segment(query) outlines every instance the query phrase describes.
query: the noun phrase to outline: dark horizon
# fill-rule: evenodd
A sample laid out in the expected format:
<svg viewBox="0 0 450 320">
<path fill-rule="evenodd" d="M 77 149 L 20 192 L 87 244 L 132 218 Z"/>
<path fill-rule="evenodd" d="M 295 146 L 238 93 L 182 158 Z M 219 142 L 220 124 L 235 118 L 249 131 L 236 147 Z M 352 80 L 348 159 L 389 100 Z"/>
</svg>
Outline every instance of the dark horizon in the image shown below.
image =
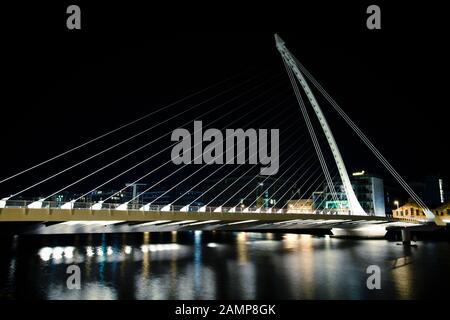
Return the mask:
<svg viewBox="0 0 450 320">
<path fill-rule="evenodd" d="M 48 30 L 48 25 L 56 21 L 47 20 L 42 32 L 36 31 L 19 38 L 8 40 L 4 91 L 2 95 L 3 115 L 2 150 L 0 179 L 4 178 L 122 125 L 191 93 L 231 77 L 243 80 L 256 77 L 259 82 L 269 81 L 269 85 L 277 88 L 268 96 L 260 98 L 259 104 L 275 98 L 266 108 L 275 105 L 284 98 L 295 101 L 282 61 L 276 49 L 273 36 L 275 31 L 259 32 L 173 33 L 129 26 L 116 34 L 106 32 L 100 20 L 94 20 L 91 11 L 86 19 L 89 24 L 77 35 L 62 28 Z M 401 21 L 394 23 L 387 8 L 382 31 L 365 30 L 364 20 L 347 19 L 341 29 L 328 30 L 337 21 L 320 20 L 321 27 L 297 32 L 277 32 L 285 41 L 288 48 L 309 70 L 407 181 L 416 181 L 427 175 L 441 175 L 448 189 L 450 178 L 448 136 L 448 124 L 440 89 L 443 85 L 435 75 L 444 68 L 444 45 L 414 32 L 405 33 Z M 44 166 L 0 186 L 0 198 L 17 191 L 157 122 L 184 111 L 190 104 L 184 103 L 176 106 L 120 134 L 80 150 L 48 166 Z M 330 107 L 321 103 L 337 141 L 349 172 L 363 170 L 380 175 L 388 182 L 390 178 L 387 172 Z M 64 179 L 80 177 L 144 143 L 138 139 L 128 147 L 73 171 Z M 226 128 L 229 121 L 236 120 L 233 128 L 246 126 L 264 111 L 255 104 L 251 113 L 244 117 L 245 107 L 238 109 L 213 127 Z M 161 136 L 207 111 L 213 105 L 207 104 L 192 113 L 186 113 L 152 132 L 150 139 Z M 296 121 L 295 130 L 301 130 L 303 120 L 297 106 L 291 103 L 283 111 L 286 122 Z M 64 184 L 63 180 L 44 184 L 28 194 L 42 195 L 56 190 Z M 251 126 L 256 128 L 264 124 L 276 127 L 282 122 L 273 116 L 281 112 L 277 109 Z M 280 138 L 284 147 L 302 143 L 294 138 L 286 138 L 291 131 L 283 125 Z M 144 167 L 138 173 L 109 186 L 115 189 L 146 172 Z M 103 180 L 94 179 L 72 190 L 81 192 Z M 210 121 L 229 109 L 222 109 L 203 120 Z M 168 137 L 153 149 L 159 150 L 171 143 Z M 137 158 L 132 161 L 125 161 L 122 170 L 137 162 Z M 351 32 L 339 36 L 340 31 L 347 31 L 353 26 L 358 26 Z M 157 176 L 145 182 L 157 181 Z M 172 168 L 161 173 L 164 177 Z M 112 172 L 100 178 L 113 176 Z"/>
</svg>

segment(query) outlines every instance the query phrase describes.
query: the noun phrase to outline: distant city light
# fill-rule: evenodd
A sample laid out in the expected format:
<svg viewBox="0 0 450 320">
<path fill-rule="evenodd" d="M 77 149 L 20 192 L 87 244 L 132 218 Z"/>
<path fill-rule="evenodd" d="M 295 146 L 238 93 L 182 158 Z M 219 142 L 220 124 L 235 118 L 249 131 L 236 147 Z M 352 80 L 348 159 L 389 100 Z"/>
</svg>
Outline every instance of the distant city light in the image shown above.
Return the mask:
<svg viewBox="0 0 450 320">
<path fill-rule="evenodd" d="M 357 172 L 352 173 L 353 176 L 361 176 L 365 174 L 365 173 L 364 169 L 363 171 Z"/>
</svg>

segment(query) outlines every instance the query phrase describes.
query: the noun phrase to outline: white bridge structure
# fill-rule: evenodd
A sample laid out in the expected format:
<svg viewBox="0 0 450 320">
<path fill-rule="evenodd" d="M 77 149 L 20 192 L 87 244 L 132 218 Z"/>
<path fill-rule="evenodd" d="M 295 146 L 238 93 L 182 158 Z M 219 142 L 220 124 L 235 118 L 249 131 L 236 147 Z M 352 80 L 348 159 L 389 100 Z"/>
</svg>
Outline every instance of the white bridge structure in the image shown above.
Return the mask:
<svg viewBox="0 0 450 320">
<path fill-rule="evenodd" d="M 388 228 L 428 226 L 441 226 L 446 224 L 434 215 L 378 150 L 300 62 L 293 55 L 279 36 L 275 35 L 276 47 L 280 53 L 309 133 L 327 185 L 332 194 L 336 194 L 335 183 L 314 129 L 303 96 L 306 97 L 323 131 L 346 196 L 348 206 L 329 210 L 315 210 L 301 214 L 290 212 L 288 208 L 272 206 L 258 207 L 255 202 L 251 205 L 243 207 L 239 203 L 233 206 L 207 204 L 199 206 L 193 202 L 180 205 L 175 202 L 161 205 L 157 203 L 160 196 L 148 203 L 139 203 L 139 197 L 153 186 L 123 203 L 113 203 L 110 196 L 98 202 L 92 203 L 81 201 L 83 196 L 64 203 L 51 201 L 52 197 L 153 143 L 153 141 L 119 158 L 39 200 L 29 201 L 18 199 L 19 195 L 79 165 L 132 139 L 141 133 L 127 139 L 28 187 L 0 200 L 0 222 L 37 222 L 36 228 L 29 232 L 40 233 L 104 232 L 131 232 L 187 230 L 285 230 L 308 229 L 330 229 L 337 235 L 383 236 Z M 384 216 L 374 216 L 366 213 L 356 197 L 345 165 L 337 143 L 310 84 L 317 89 L 400 184 L 414 201 L 422 207 L 426 217 L 422 220 L 395 219 Z M 150 116 L 153 112 L 145 116 L 2 180 L 0 184 L 8 181 L 50 162 Z M 152 155 L 148 158 L 88 191 L 86 195 L 132 170 L 156 155 Z M 132 183 L 136 183 L 158 170 L 161 166 L 148 172 Z M 178 185 L 187 179 L 183 179 Z"/>
</svg>

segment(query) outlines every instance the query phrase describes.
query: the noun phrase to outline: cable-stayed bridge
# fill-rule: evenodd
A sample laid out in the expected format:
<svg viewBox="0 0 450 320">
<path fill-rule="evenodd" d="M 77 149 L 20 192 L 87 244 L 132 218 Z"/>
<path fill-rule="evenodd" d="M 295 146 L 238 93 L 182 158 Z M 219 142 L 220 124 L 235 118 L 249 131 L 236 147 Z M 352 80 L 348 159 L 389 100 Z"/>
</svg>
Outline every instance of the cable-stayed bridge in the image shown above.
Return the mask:
<svg viewBox="0 0 450 320">
<path fill-rule="evenodd" d="M 41 226 L 37 226 L 32 232 L 45 233 L 102 232 L 129 232 L 191 230 L 285 230 L 306 229 L 330 229 L 335 228 L 353 229 L 358 226 L 359 235 L 369 235 L 385 231 L 386 227 L 396 227 L 412 225 L 414 221 L 388 219 L 384 217 L 368 216 L 352 216 L 344 214 L 327 214 L 323 213 L 297 214 L 291 213 L 286 209 L 277 209 L 279 210 L 255 208 L 246 210 L 238 207 L 230 213 L 231 208 L 219 207 L 192 207 L 189 212 L 181 212 L 182 206 L 163 206 L 153 205 L 145 211 L 137 209 L 117 210 L 118 204 L 107 205 L 98 210 L 91 209 L 93 204 L 86 203 L 86 209 L 63 209 L 55 203 L 49 202 L 44 203 L 45 208 L 36 209 L 28 208 L 26 202 L 21 205 L 18 201 L 15 207 L 4 208 L 0 215 L 1 221 L 44 222 Z"/>
<path fill-rule="evenodd" d="M 446 225 L 443 221 L 432 212 L 328 93 L 287 48 L 281 38 L 275 35 L 276 46 L 281 56 L 294 92 L 295 104 L 299 107 L 313 145 L 303 149 L 302 155 L 296 155 L 295 145 L 276 152 L 282 169 L 271 181 L 268 176 L 254 187 L 258 174 L 246 183 L 233 185 L 239 178 L 221 190 L 216 186 L 234 174 L 246 177 L 254 171 L 255 165 L 242 172 L 242 165 L 229 166 L 234 159 L 249 152 L 255 145 L 250 144 L 234 153 L 234 146 L 225 146 L 224 154 L 232 148 L 233 156 L 209 174 L 203 172 L 207 166 L 203 165 L 176 182 L 150 201 L 144 202 L 143 197 L 164 182 L 175 178 L 186 166 L 181 166 L 167 174 L 170 161 L 155 166 L 129 184 L 135 185 L 164 170 L 165 174 L 143 191 L 134 193 L 128 201 L 118 202 L 114 199 L 126 190 L 127 186 L 98 201 L 92 202 L 86 200 L 92 193 L 124 176 L 162 154 L 169 152 L 175 143 L 155 152 L 112 177 L 102 180 L 105 170 L 169 136 L 170 132 L 134 149 L 79 178 L 73 180 L 44 197 L 31 201 L 20 199 L 22 195 L 68 172 L 137 138 L 159 126 L 167 125 L 173 119 L 201 105 L 212 103 L 212 107 L 201 116 L 216 115 L 210 125 L 236 112 L 243 116 L 250 112 L 250 105 L 262 99 L 263 103 L 258 103 L 258 108 L 263 110 L 252 121 L 258 125 L 267 117 L 283 126 L 289 133 L 284 137 L 295 141 L 300 138 L 294 130 L 296 126 L 291 123 L 284 125 L 282 116 L 273 111 L 280 109 L 288 102 L 287 92 L 281 97 L 268 95 L 265 81 L 224 102 L 216 103 L 215 98 L 251 82 L 249 78 L 241 83 L 221 89 L 220 93 L 191 106 L 181 113 L 168 118 L 49 176 L 34 183 L 0 200 L 0 222 L 42 222 L 31 232 L 46 233 L 89 232 L 131 232 L 187 230 L 254 230 L 333 229 L 336 234 L 343 230 L 356 235 L 375 235 L 384 234 L 387 228 L 426 225 Z M 394 219 L 383 216 L 376 216 L 365 211 L 354 192 L 342 155 L 321 107 L 310 85 L 314 87 L 342 118 L 417 204 L 422 208 L 423 220 Z M 75 147 L 1 180 L 0 184 L 11 183 L 18 177 L 34 171 L 93 143 L 142 121 L 151 119 L 152 115 L 165 111 L 175 105 L 223 84 L 219 83 L 195 93 Z M 301 214 L 290 211 L 286 204 L 290 201 L 301 200 L 315 192 L 323 190 L 325 184 L 330 191 L 330 198 L 341 205 L 333 208 L 323 208 L 322 204 L 313 202 L 312 209 Z M 54 197 L 74 186 L 100 175 L 102 182 L 91 189 L 65 202 L 53 201 Z M 186 191 L 168 203 L 162 203 L 163 197 L 184 183 L 191 182 L 196 178 L 195 183 Z M 218 182 L 203 191 L 201 196 L 185 201 L 187 195 L 214 177 Z M 260 204 L 260 197 L 252 197 L 256 192 L 265 193 L 271 190 L 270 201 Z M 314 128 L 314 119 L 306 107 L 309 102 L 321 130 Z M 338 187 L 344 191 L 346 202 L 337 201 Z M 244 102 L 232 107 L 231 103 L 237 102 L 241 98 L 246 98 Z M 206 193 L 209 200 L 199 205 L 200 200 Z M 189 147 L 194 151 L 194 162 L 196 164 L 195 151 L 199 143 Z M 291 184 L 297 186 L 296 192 L 292 192 Z M 238 197 L 242 201 L 229 203 Z M 232 195 L 221 201 L 231 191 Z M 229 127 L 235 121 L 228 121 Z"/>
</svg>

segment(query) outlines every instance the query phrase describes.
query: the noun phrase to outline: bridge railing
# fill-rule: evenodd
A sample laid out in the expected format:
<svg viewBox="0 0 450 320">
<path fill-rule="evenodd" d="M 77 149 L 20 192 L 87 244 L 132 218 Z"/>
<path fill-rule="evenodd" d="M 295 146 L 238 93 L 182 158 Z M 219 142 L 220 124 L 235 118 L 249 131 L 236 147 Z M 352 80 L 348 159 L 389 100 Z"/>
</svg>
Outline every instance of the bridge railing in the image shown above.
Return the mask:
<svg viewBox="0 0 450 320">
<path fill-rule="evenodd" d="M 132 203 L 112 203 L 92 202 L 64 202 L 32 200 L 7 200 L 3 207 L 10 208 L 60 209 L 81 210 L 128 210 L 148 212 L 175 211 L 173 212 L 200 212 L 243 213 L 283 214 L 290 213 L 312 213 L 328 215 L 338 214 L 340 215 L 344 214 L 348 215 L 349 213 L 348 209 L 330 210 L 326 210 L 310 212 L 295 212 L 295 210 L 272 208 L 250 207 L 242 207 L 238 206 L 234 207 L 196 206 L 171 205 L 165 204 L 147 204 L 130 202 Z"/>
</svg>

